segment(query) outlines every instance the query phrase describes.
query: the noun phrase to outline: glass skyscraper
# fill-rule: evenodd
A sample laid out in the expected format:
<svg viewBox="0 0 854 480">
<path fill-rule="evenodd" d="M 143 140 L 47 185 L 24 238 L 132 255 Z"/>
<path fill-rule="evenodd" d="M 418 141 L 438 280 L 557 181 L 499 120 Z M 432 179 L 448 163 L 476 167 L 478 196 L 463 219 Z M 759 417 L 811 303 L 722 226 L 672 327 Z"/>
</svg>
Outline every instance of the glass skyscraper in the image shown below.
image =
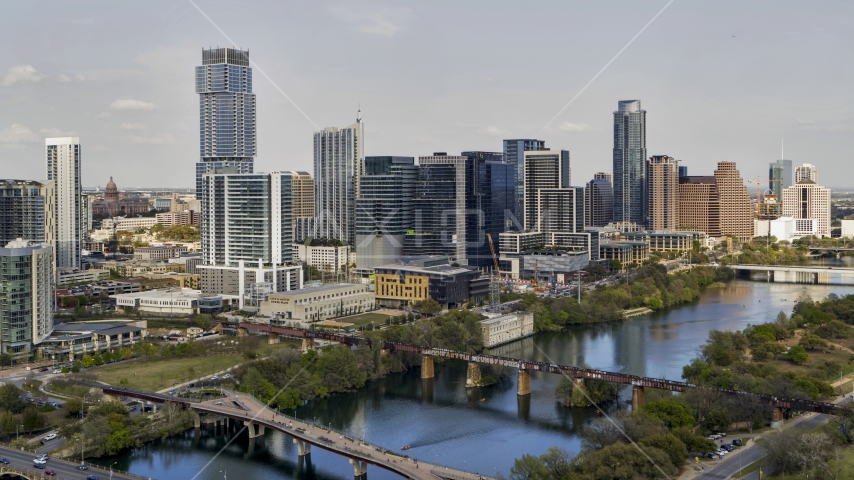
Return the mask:
<svg viewBox="0 0 854 480">
<path fill-rule="evenodd" d="M 196 183 L 197 197 L 201 198 L 202 176 L 206 173 L 214 173 L 226 167 L 232 167 L 237 173 L 252 173 L 254 157 L 256 156 L 256 113 L 255 96 L 252 92 L 252 69 L 249 65 L 249 51 L 230 48 L 213 48 L 202 51 L 202 65 L 195 68 L 195 86 L 200 102 L 200 160 L 196 166 Z"/>
<path fill-rule="evenodd" d="M 497 253 L 499 246 L 499 234 L 505 230 L 507 214 L 515 210 L 515 166 L 504 162 L 503 153 L 472 151 L 460 153 L 471 160 L 466 167 L 467 182 L 466 187 L 466 223 L 467 237 L 466 253 L 468 265 L 481 267 L 493 265 L 490 248 L 485 234 L 490 233 Z"/>
<path fill-rule="evenodd" d="M 624 100 L 618 102 L 618 110 L 614 112 L 613 182 L 614 196 L 614 221 L 641 224 L 645 221 L 647 206 L 645 173 L 647 153 L 646 146 L 645 123 L 646 111 L 641 109 L 641 100 Z"/>
<path fill-rule="evenodd" d="M 413 228 L 413 202 L 415 191 L 415 182 L 418 176 L 418 168 L 415 164 L 414 157 L 390 156 L 367 156 L 364 162 L 364 172 L 361 178 L 360 194 L 356 201 L 355 228 L 356 242 L 356 260 L 358 269 L 367 269 L 396 262 L 403 254 L 403 248 L 406 232 Z"/>
<path fill-rule="evenodd" d="M 792 161 L 781 159 L 769 164 L 769 187 L 773 194 L 777 195 L 777 201 L 782 203 L 782 195 L 784 190 L 793 184 L 793 178 Z"/>
</svg>

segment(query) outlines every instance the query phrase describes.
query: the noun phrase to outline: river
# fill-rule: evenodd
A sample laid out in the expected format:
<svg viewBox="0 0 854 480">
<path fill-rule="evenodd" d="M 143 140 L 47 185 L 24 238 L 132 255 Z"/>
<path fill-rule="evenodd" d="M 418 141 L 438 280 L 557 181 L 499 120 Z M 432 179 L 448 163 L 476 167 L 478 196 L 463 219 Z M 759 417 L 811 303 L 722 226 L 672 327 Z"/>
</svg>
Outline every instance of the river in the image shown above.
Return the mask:
<svg viewBox="0 0 854 480">
<path fill-rule="evenodd" d="M 450 361 L 435 365 L 436 379 L 423 382 L 417 370 L 380 379 L 359 391 L 315 401 L 300 410 L 298 415 L 395 450 L 410 444 L 412 457 L 490 475 L 499 471 L 507 475 L 515 459 L 526 453 L 538 455 L 555 445 L 576 452 L 581 448 L 577 429 L 595 414 L 593 409 L 568 409 L 556 405 L 553 392 L 560 378 L 556 375 L 531 373 L 532 396 L 517 398 L 514 376 L 496 386 L 467 391 L 465 387 L 466 363 Z M 789 314 L 797 297 L 805 293 L 818 300 L 831 293 L 843 294 L 854 293 L 854 288 L 845 286 L 772 283 L 736 279 L 724 288 L 707 289 L 697 303 L 612 324 L 580 326 L 556 333 L 547 333 L 494 349 L 493 353 L 562 364 L 586 363 L 593 368 L 680 380 L 681 370 L 696 354 L 711 329 L 738 330 L 748 325 L 771 321 L 781 310 Z M 310 463 L 299 463 L 295 445 L 281 433 L 268 432 L 265 438 L 251 444 L 245 435 L 239 436 L 220 455 L 216 456 L 234 434 L 210 427 L 159 441 L 95 462 L 157 479 L 218 479 L 227 476 L 244 480 L 263 478 L 280 479 L 352 479 L 352 468 L 345 458 L 318 448 L 312 450 Z M 396 475 L 371 467 L 367 475 L 372 479 L 399 479 Z M 625 387 L 622 398 L 630 398 L 631 391 Z"/>
</svg>

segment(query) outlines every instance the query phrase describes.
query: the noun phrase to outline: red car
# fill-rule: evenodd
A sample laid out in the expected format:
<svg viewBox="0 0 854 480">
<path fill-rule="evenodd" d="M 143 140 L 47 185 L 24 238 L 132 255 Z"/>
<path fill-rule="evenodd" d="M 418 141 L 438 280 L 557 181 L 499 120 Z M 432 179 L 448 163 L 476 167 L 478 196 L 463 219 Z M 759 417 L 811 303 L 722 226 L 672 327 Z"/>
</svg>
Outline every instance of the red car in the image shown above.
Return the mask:
<svg viewBox="0 0 854 480">
<path fill-rule="evenodd" d="M 45 470 L 44 474 L 48 476 L 56 476 L 56 472 L 55 472 L 52 470 Z"/>
</svg>

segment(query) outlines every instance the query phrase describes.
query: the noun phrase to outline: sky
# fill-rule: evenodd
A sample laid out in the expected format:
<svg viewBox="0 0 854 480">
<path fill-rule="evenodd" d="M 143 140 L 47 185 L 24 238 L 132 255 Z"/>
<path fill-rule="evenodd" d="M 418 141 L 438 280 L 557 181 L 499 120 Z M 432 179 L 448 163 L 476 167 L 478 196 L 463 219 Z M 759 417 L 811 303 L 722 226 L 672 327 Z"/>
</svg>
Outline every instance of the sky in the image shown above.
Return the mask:
<svg viewBox="0 0 854 480">
<path fill-rule="evenodd" d="M 768 163 L 781 157 L 781 143 L 787 160 L 817 165 L 819 183 L 831 187 L 854 187 L 851 171 L 854 148 L 854 1 L 620 0 L 605 2 L 573 1 L 360 1 L 356 2 L 192 0 L 5 2 L 0 5 L 0 178 L 44 179 L 44 137 L 80 136 L 84 187 L 103 187 L 112 175 L 119 187 L 193 187 L 198 156 L 198 97 L 194 92 L 194 71 L 204 47 L 235 46 L 250 50 L 257 105 L 258 152 L 255 171 L 313 170 L 312 133 L 322 127 L 352 125 L 360 106 L 365 127 L 365 154 L 421 156 L 440 151 L 454 154 L 468 150 L 502 151 L 502 138 L 540 138 L 551 148 L 570 150 L 573 185 L 584 185 L 596 171 L 612 171 L 613 115 L 619 99 L 640 99 L 647 114 L 647 154 L 677 157 L 692 175 L 711 175 L 718 161 L 736 161 L 744 179 L 760 177 L 767 188 Z"/>
</svg>

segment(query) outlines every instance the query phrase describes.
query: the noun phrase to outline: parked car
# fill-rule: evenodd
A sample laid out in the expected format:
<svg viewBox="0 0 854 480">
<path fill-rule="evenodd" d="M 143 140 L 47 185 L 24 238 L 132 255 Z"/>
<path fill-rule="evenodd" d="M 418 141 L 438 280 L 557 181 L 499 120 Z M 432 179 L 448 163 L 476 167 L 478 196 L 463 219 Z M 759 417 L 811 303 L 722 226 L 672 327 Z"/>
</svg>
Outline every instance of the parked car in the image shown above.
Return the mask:
<svg viewBox="0 0 854 480">
<path fill-rule="evenodd" d="M 722 448 L 728 452 L 730 452 L 734 450 L 735 448 L 733 445 L 725 444 L 720 447 Z"/>
<path fill-rule="evenodd" d="M 41 367 L 40 369 L 39 367 L 39 372 L 46 372 L 50 369 L 47 367 Z"/>
<path fill-rule="evenodd" d="M 738 446 L 743 446 L 743 440 L 741 439 L 734 439 L 732 442 L 733 445 Z"/>
<path fill-rule="evenodd" d="M 219 376 L 218 375 L 214 375 L 209 378 L 212 380 L 218 380 L 219 378 Z"/>
<path fill-rule="evenodd" d="M 193 388 L 195 387 L 195 383 L 189 383 L 188 386 L 188 388 Z"/>
<path fill-rule="evenodd" d="M 707 458 L 712 459 L 716 459 L 720 458 L 717 454 L 713 453 L 707 453 L 706 456 Z"/>
<path fill-rule="evenodd" d="M 169 395 L 175 395 L 177 393 L 176 390 L 173 389 L 168 392 Z"/>
<path fill-rule="evenodd" d="M 724 432 L 717 432 L 716 435 L 718 435 L 720 437 L 725 437 L 728 435 Z"/>
<path fill-rule="evenodd" d="M 224 379 L 226 379 L 231 378 L 231 374 L 225 374 L 221 377 Z"/>
<path fill-rule="evenodd" d="M 147 405 L 143 407 L 143 412 L 151 412 L 153 409 L 153 407 L 149 405 Z"/>
<path fill-rule="evenodd" d="M 54 369 L 52 373 L 55 374 L 60 374 L 62 373 L 61 369 Z"/>
</svg>

